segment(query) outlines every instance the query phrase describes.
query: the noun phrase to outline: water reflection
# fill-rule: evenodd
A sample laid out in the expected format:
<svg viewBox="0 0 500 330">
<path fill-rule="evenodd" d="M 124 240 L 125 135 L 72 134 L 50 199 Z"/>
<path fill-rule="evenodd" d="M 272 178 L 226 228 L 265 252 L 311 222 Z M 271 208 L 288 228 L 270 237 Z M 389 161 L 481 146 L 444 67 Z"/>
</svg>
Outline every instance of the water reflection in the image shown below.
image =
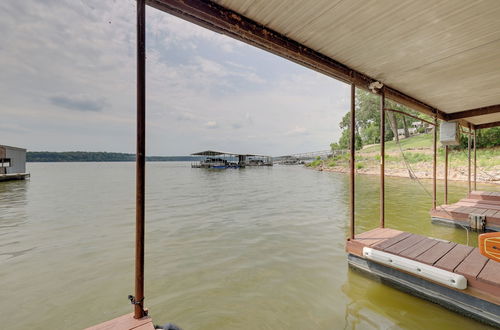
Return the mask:
<svg viewBox="0 0 500 330">
<path fill-rule="evenodd" d="M 219 171 L 191 169 L 189 163 L 148 163 L 146 193 L 146 294 L 148 307 L 157 323 L 172 321 L 188 329 L 317 329 L 322 330 L 342 328 L 353 329 L 391 328 L 464 329 L 481 328 L 480 324 L 366 278 L 348 270 L 344 243 L 348 230 L 348 175 L 313 171 L 296 166 Z M 51 164 L 30 164 L 31 181 L 0 186 L 0 232 L 3 236 L 0 248 L 0 276 L 3 289 L 0 309 L 9 317 L 1 319 L 3 328 L 83 328 L 131 311 L 125 296 L 132 292 L 134 261 L 134 163 L 55 163 Z M 430 198 L 411 180 L 387 178 L 387 224 L 395 228 L 459 242 L 466 241 L 463 230 L 432 225 L 430 221 Z M 359 175 L 357 181 L 357 232 L 378 227 L 378 178 Z M 464 196 L 468 187 L 463 184 L 450 184 L 450 200 Z M 46 302 L 56 291 L 57 299 Z"/>
</svg>

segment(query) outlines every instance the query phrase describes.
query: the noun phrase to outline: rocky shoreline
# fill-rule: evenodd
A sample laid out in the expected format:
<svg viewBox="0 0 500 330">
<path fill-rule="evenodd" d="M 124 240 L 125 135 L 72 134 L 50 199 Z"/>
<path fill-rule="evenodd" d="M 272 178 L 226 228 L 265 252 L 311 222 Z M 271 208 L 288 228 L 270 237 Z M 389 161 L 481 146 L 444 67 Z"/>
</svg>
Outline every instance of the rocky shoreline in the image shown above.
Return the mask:
<svg viewBox="0 0 500 330">
<path fill-rule="evenodd" d="M 487 171 L 478 168 L 477 175 L 477 182 L 500 185 L 500 166 L 495 166 L 494 168 Z M 414 173 L 418 179 L 432 179 L 432 163 L 419 163 L 417 164 L 412 164 L 411 167 Z M 448 180 L 453 181 L 468 181 L 468 171 L 467 167 L 460 166 L 460 167 L 449 168 L 448 173 Z M 409 170 L 405 167 L 395 167 L 392 165 L 386 166 L 385 171 L 386 176 L 410 178 Z M 350 169 L 346 166 L 335 166 L 331 167 L 322 165 L 310 168 L 320 171 L 344 173 L 348 173 Z M 380 168 L 377 166 L 368 166 L 362 168 L 356 169 L 356 174 L 371 175 L 380 175 Z M 437 168 L 437 180 L 444 180 L 444 171 L 443 164 Z M 472 181 L 473 179 L 473 168 L 472 170 Z"/>
</svg>

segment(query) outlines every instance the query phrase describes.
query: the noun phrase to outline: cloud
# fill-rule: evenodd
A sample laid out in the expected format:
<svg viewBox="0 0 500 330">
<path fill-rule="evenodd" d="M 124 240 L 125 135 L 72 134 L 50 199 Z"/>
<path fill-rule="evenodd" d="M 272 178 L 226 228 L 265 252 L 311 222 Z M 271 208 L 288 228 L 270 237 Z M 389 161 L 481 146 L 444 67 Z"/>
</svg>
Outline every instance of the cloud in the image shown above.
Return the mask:
<svg viewBox="0 0 500 330">
<path fill-rule="evenodd" d="M 100 98 L 94 99 L 88 96 L 82 95 L 75 95 L 73 96 L 53 96 L 49 98 L 50 102 L 55 105 L 64 108 L 72 110 L 83 111 L 101 112 L 106 103 L 104 99 Z"/>
<path fill-rule="evenodd" d="M 274 154 L 293 153 L 324 149 L 339 136 L 338 123 L 348 108 L 348 86 L 273 55 L 148 7 L 147 12 L 147 102 L 148 152 L 157 155 L 184 154 L 207 147 L 253 153 Z M 0 106 L 2 139 L 8 144 L 25 146 L 32 150 L 100 150 L 133 152 L 136 114 L 135 57 L 135 0 L 109 1 L 90 0 L 86 1 L 61 0 L 55 1 L 26 0 L 22 1 L 0 1 L 0 29 L 4 38 L 0 46 Z"/>
<path fill-rule="evenodd" d="M 194 122 L 198 121 L 198 120 L 197 116 L 189 112 L 181 112 L 175 114 L 175 119 L 178 121 Z"/>
<path fill-rule="evenodd" d="M 297 126 L 294 127 L 294 128 L 286 132 L 285 134 L 289 136 L 293 136 L 308 135 L 309 133 L 306 128 Z"/>
<path fill-rule="evenodd" d="M 214 129 L 218 127 L 218 125 L 216 121 L 210 121 L 206 122 L 204 126 L 209 129 Z"/>
</svg>

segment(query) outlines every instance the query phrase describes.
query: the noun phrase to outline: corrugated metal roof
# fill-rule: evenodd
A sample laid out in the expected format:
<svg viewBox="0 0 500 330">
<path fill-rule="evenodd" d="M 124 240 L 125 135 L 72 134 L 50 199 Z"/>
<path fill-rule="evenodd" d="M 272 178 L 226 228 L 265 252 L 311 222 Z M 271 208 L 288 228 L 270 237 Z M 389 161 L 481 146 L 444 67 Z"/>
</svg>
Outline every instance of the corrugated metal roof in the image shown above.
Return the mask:
<svg viewBox="0 0 500 330">
<path fill-rule="evenodd" d="M 229 152 L 210 150 L 205 150 L 207 151 L 202 151 L 190 154 L 196 156 L 214 156 L 221 155 L 240 156 L 244 156 L 253 157 L 251 156 L 258 157 L 272 157 L 267 155 L 251 154 L 246 154 Z"/>
<path fill-rule="evenodd" d="M 446 113 L 450 113 L 493 105 L 500 104 L 500 0 L 456 0 L 452 1 L 420 0 L 301 0 L 217 0 L 215 2 L 263 25 L 333 59 L 399 90 Z M 500 121 L 500 112 L 466 119 L 474 124 Z"/>
</svg>

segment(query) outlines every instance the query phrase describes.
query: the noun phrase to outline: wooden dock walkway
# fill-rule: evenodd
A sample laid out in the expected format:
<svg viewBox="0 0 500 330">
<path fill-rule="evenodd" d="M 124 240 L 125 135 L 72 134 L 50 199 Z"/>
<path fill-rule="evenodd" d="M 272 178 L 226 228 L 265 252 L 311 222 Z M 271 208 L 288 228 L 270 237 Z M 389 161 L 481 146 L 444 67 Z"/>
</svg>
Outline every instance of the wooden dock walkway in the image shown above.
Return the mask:
<svg viewBox="0 0 500 330">
<path fill-rule="evenodd" d="M 500 192 L 473 191 L 465 198 L 453 204 L 439 206 L 430 212 L 433 222 L 462 226 L 474 229 L 469 220 L 469 215 L 472 214 L 481 215 L 485 216 L 485 229 L 491 231 L 500 231 Z"/>
<path fill-rule="evenodd" d="M 500 263 L 486 258 L 479 253 L 479 249 L 451 242 L 387 228 L 378 228 L 355 236 L 355 239 L 348 239 L 346 248 L 349 255 L 348 261 L 350 266 L 378 277 L 389 284 L 453 310 L 495 326 L 500 327 Z M 460 280 L 464 280 L 465 288 L 461 289 L 457 287 Z M 449 278 L 450 284 L 446 284 Z"/>
<path fill-rule="evenodd" d="M 85 330 L 148 330 L 154 330 L 155 328 L 150 317 L 147 316 L 140 319 L 134 319 L 133 313 L 122 316 L 102 323 L 88 328 Z"/>
</svg>

